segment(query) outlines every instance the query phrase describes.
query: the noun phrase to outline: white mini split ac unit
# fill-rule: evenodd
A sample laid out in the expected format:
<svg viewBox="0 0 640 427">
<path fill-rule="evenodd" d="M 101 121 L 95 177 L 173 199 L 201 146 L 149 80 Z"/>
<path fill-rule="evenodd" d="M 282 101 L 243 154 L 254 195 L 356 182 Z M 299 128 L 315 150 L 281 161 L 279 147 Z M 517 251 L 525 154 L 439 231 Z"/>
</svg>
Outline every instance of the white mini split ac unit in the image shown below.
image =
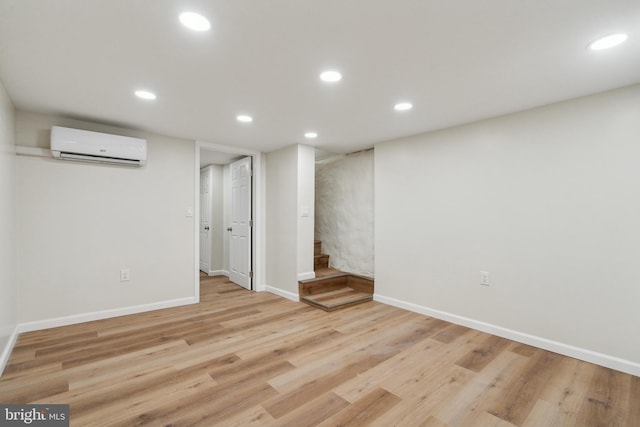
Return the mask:
<svg viewBox="0 0 640 427">
<path fill-rule="evenodd" d="M 54 158 L 69 160 L 84 161 L 131 166 L 143 166 L 147 159 L 147 140 L 137 138 L 107 134 L 55 126 L 51 129 L 51 152 Z"/>
</svg>

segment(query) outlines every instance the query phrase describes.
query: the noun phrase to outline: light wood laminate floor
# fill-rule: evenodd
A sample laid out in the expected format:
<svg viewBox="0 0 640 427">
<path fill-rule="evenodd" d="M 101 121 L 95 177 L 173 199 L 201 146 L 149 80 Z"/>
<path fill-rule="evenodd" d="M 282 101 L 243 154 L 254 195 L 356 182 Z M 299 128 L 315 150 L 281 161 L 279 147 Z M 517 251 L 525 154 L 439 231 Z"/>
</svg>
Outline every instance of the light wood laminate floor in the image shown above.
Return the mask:
<svg viewBox="0 0 640 427">
<path fill-rule="evenodd" d="M 200 304 L 21 334 L 0 382 L 0 403 L 70 403 L 72 426 L 144 425 L 205 426 L 326 426 L 359 425 L 385 426 L 581 426 L 640 426 L 640 378 L 375 302 L 368 303 L 329 313 L 267 293 L 251 293 L 221 278 L 202 278 Z"/>
</svg>

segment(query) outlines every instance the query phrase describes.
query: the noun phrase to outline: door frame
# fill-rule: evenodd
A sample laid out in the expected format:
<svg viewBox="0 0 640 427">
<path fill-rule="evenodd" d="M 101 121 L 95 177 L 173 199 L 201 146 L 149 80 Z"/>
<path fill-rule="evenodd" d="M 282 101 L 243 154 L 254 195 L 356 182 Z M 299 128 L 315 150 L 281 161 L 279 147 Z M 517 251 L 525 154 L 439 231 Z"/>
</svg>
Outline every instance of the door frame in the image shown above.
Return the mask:
<svg viewBox="0 0 640 427">
<path fill-rule="evenodd" d="M 265 262 L 265 231 L 264 182 L 262 158 L 262 153 L 258 151 L 196 140 L 195 147 L 194 199 L 196 206 L 194 210 L 195 215 L 194 228 L 194 259 L 194 298 L 197 303 L 200 299 L 199 256 L 199 207 L 200 165 L 200 154 L 201 150 L 215 151 L 252 157 L 253 163 L 252 186 L 252 208 L 253 216 L 251 268 L 253 275 L 252 288 L 256 291 L 262 291 L 266 290 L 265 281 L 265 272 L 264 268 Z"/>
</svg>

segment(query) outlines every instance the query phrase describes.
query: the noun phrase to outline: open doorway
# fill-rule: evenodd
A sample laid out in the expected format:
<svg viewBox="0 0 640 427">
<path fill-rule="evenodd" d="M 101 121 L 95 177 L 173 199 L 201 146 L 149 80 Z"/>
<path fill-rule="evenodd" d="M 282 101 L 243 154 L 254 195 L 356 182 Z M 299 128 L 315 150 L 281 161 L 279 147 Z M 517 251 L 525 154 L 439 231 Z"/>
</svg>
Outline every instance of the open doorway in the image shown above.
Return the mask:
<svg viewBox="0 0 640 427">
<path fill-rule="evenodd" d="M 211 276 L 224 275 L 234 282 L 250 290 L 260 290 L 256 283 L 260 255 L 260 211 L 257 207 L 260 199 L 259 184 L 260 154 L 254 152 L 213 144 L 198 142 L 196 148 L 197 177 L 196 182 L 196 230 L 197 270 Z M 199 276 L 197 280 L 199 290 Z"/>
<path fill-rule="evenodd" d="M 333 269 L 373 278 L 375 274 L 375 229 L 374 225 L 375 197 L 375 182 L 374 178 L 375 156 L 373 148 L 352 153 L 339 154 L 316 150 L 315 185 L 315 220 L 314 238 L 318 253 L 315 257 L 318 268 L 330 267 L 330 275 Z"/>
</svg>

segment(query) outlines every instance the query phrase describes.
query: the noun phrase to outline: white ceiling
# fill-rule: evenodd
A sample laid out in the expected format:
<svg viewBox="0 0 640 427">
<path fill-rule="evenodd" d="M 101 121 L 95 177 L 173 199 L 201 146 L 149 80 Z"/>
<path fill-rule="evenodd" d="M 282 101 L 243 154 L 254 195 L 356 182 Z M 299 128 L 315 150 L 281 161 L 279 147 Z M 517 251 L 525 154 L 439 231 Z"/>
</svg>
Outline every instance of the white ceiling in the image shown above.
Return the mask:
<svg viewBox="0 0 640 427">
<path fill-rule="evenodd" d="M 0 0 L 0 77 L 18 109 L 63 115 L 180 137 L 267 151 L 299 142 L 336 152 L 350 152 L 370 147 L 373 143 L 491 117 L 640 82 L 640 0 L 299 0 L 160 0 Z M 207 15 L 213 27 L 206 33 L 194 33 L 180 25 L 177 14 L 188 9 Z M 630 34 L 626 43 L 610 50 L 595 52 L 585 48 L 590 41 L 616 31 Z M 319 80 L 318 74 L 329 67 L 342 71 L 343 81 L 330 85 Z M 157 92 L 158 100 L 152 102 L 135 99 L 133 91 L 142 88 Z M 415 109 L 402 113 L 393 110 L 394 102 L 410 99 Z M 253 115 L 252 124 L 239 124 L 234 118 L 239 112 Z M 304 139 L 304 131 L 315 130 L 320 136 L 311 142 Z"/>
</svg>

